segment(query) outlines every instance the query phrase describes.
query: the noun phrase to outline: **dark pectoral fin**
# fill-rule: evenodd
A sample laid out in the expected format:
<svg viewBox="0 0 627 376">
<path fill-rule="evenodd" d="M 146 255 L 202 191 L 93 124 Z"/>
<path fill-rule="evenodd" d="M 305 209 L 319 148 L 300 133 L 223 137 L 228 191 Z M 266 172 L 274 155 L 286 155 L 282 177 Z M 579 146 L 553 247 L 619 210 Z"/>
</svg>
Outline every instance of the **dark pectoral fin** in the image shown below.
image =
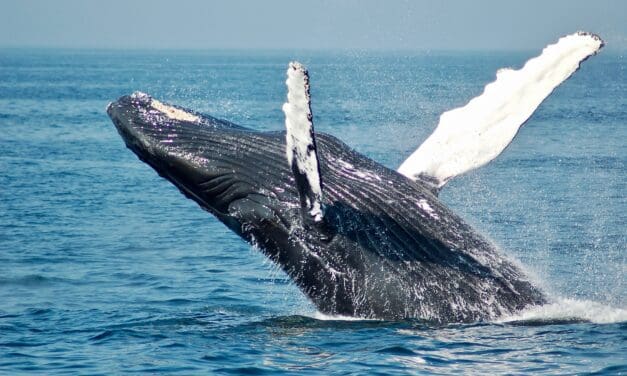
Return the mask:
<svg viewBox="0 0 627 376">
<path fill-rule="evenodd" d="M 309 78 L 307 70 L 300 63 L 292 62 L 289 66 L 287 72 L 288 101 L 282 106 L 286 117 L 285 123 L 287 131 L 286 138 L 286 155 L 295 179 L 300 197 L 301 206 L 303 213 L 303 218 L 307 221 L 322 222 L 324 214 L 322 204 L 322 182 L 320 174 L 310 105 Z"/>
</svg>

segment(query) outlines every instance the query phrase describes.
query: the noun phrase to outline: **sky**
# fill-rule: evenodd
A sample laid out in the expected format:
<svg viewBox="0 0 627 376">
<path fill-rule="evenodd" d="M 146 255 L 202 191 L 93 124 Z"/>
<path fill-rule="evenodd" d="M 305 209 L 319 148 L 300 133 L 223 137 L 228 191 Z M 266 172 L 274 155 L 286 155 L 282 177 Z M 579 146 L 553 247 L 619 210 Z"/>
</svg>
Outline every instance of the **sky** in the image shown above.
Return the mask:
<svg viewBox="0 0 627 376">
<path fill-rule="evenodd" d="M 536 49 L 554 41 L 559 37 L 580 30 L 601 34 L 609 49 L 627 50 L 627 0 L 451 0 L 447 1 L 405 0 L 327 0 L 313 1 L 283 0 L 180 0 L 172 1 L 150 0 L 0 0 L 0 47 L 122 48 L 127 49 L 290 49 L 457 50 L 482 49 L 503 50 Z"/>
</svg>

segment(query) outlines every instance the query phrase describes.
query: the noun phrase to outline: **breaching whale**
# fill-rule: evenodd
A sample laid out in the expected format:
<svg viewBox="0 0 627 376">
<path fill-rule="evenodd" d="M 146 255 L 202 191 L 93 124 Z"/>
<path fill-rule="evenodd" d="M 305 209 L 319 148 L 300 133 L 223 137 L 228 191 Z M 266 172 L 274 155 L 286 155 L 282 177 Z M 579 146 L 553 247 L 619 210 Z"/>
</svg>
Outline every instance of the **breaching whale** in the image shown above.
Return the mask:
<svg viewBox="0 0 627 376">
<path fill-rule="evenodd" d="M 186 195 L 275 262 L 308 297 L 322 313 L 370 318 L 393 319 L 415 318 L 438 322 L 466 322 L 491 319 L 547 302 L 547 296 L 533 284 L 517 264 L 503 255 L 487 240 L 438 200 L 437 193 L 452 178 L 487 163 L 501 153 L 511 141 L 520 127 L 553 89 L 579 68 L 579 64 L 604 46 L 602 40 L 593 34 L 580 32 L 562 38 L 518 70 L 498 71 L 496 81 L 486 86 L 484 93 L 461 108 L 444 113 L 432 135 L 395 171 L 362 155 L 331 135 L 314 132 L 310 102 L 308 73 L 302 65 L 290 62 L 287 73 L 288 100 L 284 105 L 286 131 L 260 132 L 176 106 L 168 105 L 139 92 L 121 98 L 107 106 L 107 111 L 128 148 Z"/>
</svg>

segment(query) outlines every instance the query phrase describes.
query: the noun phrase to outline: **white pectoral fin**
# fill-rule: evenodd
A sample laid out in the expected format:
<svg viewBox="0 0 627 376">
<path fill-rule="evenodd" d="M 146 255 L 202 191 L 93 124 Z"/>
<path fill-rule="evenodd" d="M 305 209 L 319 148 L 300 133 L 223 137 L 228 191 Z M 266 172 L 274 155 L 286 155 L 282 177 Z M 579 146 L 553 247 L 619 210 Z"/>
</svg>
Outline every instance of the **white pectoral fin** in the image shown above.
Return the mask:
<svg viewBox="0 0 627 376">
<path fill-rule="evenodd" d="M 319 222 L 323 220 L 322 199 L 322 183 L 320 175 L 312 118 L 309 88 L 309 75 L 304 66 L 296 62 L 291 62 L 288 67 L 286 84 L 288 89 L 287 101 L 282 108 L 285 114 L 286 134 L 286 156 L 295 178 L 303 211 L 315 222 Z"/>
<path fill-rule="evenodd" d="M 554 44 L 546 46 L 540 56 L 528 60 L 520 70 L 502 69 L 497 72 L 495 81 L 487 85 L 481 95 L 472 99 L 467 105 L 443 113 L 436 129 L 418 149 L 398 167 L 398 172 L 413 180 L 420 179 L 430 181 L 439 190 L 449 179 L 486 164 L 498 156 L 514 138 L 519 129 L 551 92 L 577 70 L 581 62 L 598 52 L 603 47 L 603 41 L 596 35 L 583 32 L 579 32 L 561 38 Z"/>
</svg>

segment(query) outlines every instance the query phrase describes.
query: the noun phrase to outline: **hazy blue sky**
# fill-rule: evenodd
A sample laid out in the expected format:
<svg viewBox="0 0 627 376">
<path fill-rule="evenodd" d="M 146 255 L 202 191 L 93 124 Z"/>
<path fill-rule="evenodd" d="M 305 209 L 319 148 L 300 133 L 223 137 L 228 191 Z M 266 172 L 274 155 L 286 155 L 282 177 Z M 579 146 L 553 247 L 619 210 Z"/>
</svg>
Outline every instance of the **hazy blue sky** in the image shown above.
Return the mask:
<svg viewBox="0 0 627 376">
<path fill-rule="evenodd" d="M 483 0 L 429 1 L 375 0 L 319 1 L 271 0 L 267 1 L 241 0 L 208 1 L 194 0 L 163 1 L 157 0 L 112 0 L 100 1 L 78 0 L 0 0 L 0 46 L 100 47 L 107 48 L 268 48 L 397 49 L 537 49 L 561 36 L 581 29 L 598 33 L 605 39 L 611 49 L 627 50 L 627 1 L 619 0 Z"/>
</svg>

